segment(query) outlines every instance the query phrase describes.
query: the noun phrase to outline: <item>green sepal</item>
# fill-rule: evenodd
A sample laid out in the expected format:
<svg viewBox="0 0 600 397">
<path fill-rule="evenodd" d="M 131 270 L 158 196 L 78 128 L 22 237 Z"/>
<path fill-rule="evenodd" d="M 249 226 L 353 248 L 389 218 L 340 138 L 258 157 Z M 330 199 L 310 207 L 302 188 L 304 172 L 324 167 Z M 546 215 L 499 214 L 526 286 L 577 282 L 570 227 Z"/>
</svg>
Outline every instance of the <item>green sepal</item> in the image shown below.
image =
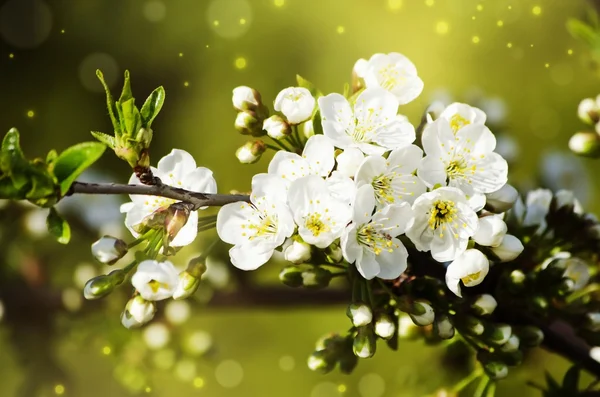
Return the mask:
<svg viewBox="0 0 600 397">
<path fill-rule="evenodd" d="M 128 70 L 127 69 L 124 73 L 124 83 L 121 95 L 118 101 L 118 102 L 122 103 L 131 99 L 133 99 L 133 96 L 131 88 L 130 74 Z"/>
<path fill-rule="evenodd" d="M 46 162 L 47 164 L 51 164 L 55 161 L 58 156 L 57 150 L 51 149 L 48 153 L 46 157 Z"/>
<path fill-rule="evenodd" d="M 150 128 L 153 121 L 156 117 L 160 111 L 163 105 L 165 97 L 165 92 L 164 87 L 160 86 L 153 91 L 148 97 L 142 107 L 140 113 L 141 113 L 142 125 L 143 128 Z"/>
<path fill-rule="evenodd" d="M 46 221 L 49 233 L 55 237 L 60 244 L 66 244 L 70 241 L 71 233 L 69 225 L 58 213 L 54 207 L 51 207 Z"/>
<path fill-rule="evenodd" d="M 106 99 L 108 112 L 114 129 L 115 134 L 119 134 L 122 130 L 119 123 L 114 111 L 115 109 L 115 103 L 109 88 L 104 79 L 103 73 L 99 69 L 96 70 L 96 74 L 103 86 L 106 94 Z"/>
<path fill-rule="evenodd" d="M 320 111 L 317 107 L 317 109 L 312 119 L 313 126 L 313 130 L 315 135 L 319 134 L 323 134 L 322 120 L 320 112 Z"/>
<path fill-rule="evenodd" d="M 141 118 L 139 110 L 135 106 L 135 101 L 133 97 L 127 100 L 122 102 L 120 100 L 125 131 L 127 131 L 129 136 L 135 136 L 141 127 Z"/>
<path fill-rule="evenodd" d="M 85 142 L 70 147 L 61 153 L 56 159 L 53 165 L 53 172 L 60 186 L 61 195 L 66 194 L 72 184 L 79 175 L 101 157 L 106 147 L 104 144 L 96 142 Z"/>
<path fill-rule="evenodd" d="M 0 151 L 0 171 L 4 174 L 9 175 L 15 188 L 20 191 L 28 182 L 26 171 L 29 166 L 29 162 L 25 158 L 20 145 L 20 138 L 18 130 L 14 128 L 11 128 L 3 139 Z"/>
<path fill-rule="evenodd" d="M 305 88 L 308 89 L 313 97 L 317 98 L 321 96 L 323 96 L 322 92 L 315 87 L 315 85 L 301 76 L 300 75 L 296 75 L 297 82 L 299 87 Z"/>
<path fill-rule="evenodd" d="M 91 131 L 91 135 L 104 144 L 110 148 L 113 149 L 115 148 L 115 137 L 112 136 L 104 133 L 95 131 Z"/>
</svg>

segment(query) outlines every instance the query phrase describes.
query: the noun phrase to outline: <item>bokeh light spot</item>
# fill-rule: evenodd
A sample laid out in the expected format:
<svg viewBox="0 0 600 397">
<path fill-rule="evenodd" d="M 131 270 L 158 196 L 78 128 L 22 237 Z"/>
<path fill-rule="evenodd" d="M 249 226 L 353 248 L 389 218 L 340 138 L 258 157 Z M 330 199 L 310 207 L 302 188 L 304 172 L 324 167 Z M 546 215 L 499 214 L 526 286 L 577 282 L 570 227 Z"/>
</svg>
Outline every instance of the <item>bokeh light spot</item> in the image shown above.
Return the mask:
<svg viewBox="0 0 600 397">
<path fill-rule="evenodd" d="M 173 300 L 169 301 L 165 307 L 165 316 L 167 320 L 171 323 L 175 325 L 179 325 L 185 323 L 189 319 L 191 312 L 189 303 L 185 301 L 181 300 Z"/>
<path fill-rule="evenodd" d="M 248 31 L 252 22 L 252 9 L 249 0 L 211 0 L 206 15 L 210 26 L 216 34 L 223 38 L 231 39 L 240 37 Z"/>
<path fill-rule="evenodd" d="M 284 6 L 285 2 L 284 0 L 274 0 L 274 4 L 276 7 L 280 7 Z"/>
<path fill-rule="evenodd" d="M 203 378 L 199 377 L 195 377 L 197 378 L 194 378 L 193 383 L 194 387 L 199 389 L 204 387 L 205 382 Z"/>
<path fill-rule="evenodd" d="M 443 35 L 447 34 L 449 30 L 449 26 L 447 22 L 443 21 L 439 21 L 438 23 L 437 21 L 436 27 L 435 29 L 437 34 Z"/>
<path fill-rule="evenodd" d="M 403 3 L 402 0 L 388 0 L 387 5 L 388 3 L 388 8 L 393 11 L 397 11 L 401 9 Z"/>
<path fill-rule="evenodd" d="M 143 338 L 146 344 L 150 349 L 154 350 L 158 350 L 166 346 L 170 339 L 170 331 L 164 324 L 160 323 L 153 323 L 146 327 L 143 331 Z"/>
<path fill-rule="evenodd" d="M 246 24 L 246 20 L 245 18 L 241 18 L 239 22 L 242 26 L 243 25 Z"/>
<path fill-rule="evenodd" d="M 550 64 L 549 63 L 545 63 L 545 68 L 549 68 L 550 66 Z"/>
<path fill-rule="evenodd" d="M 510 42 L 507 43 L 507 48 L 512 48 L 513 44 Z"/>
<path fill-rule="evenodd" d="M 57 395 L 63 395 L 65 393 L 65 389 L 64 385 L 60 384 L 56 384 L 54 388 L 54 393 Z"/>
<path fill-rule="evenodd" d="M 162 1 L 158 0 L 150 0 L 145 3 L 143 9 L 143 14 L 146 19 L 150 22 L 160 22 L 165 18 L 166 14 L 166 5 Z"/>
<path fill-rule="evenodd" d="M 180 380 L 185 381 L 191 382 L 196 376 L 196 365 L 193 361 L 188 359 L 185 359 L 178 362 L 175 368 L 175 374 Z"/>
<path fill-rule="evenodd" d="M 217 27 L 218 25 L 219 27 L 220 23 L 218 20 L 214 20 L 213 22 L 213 26 Z"/>
<path fill-rule="evenodd" d="M 345 393 L 347 390 L 347 386 L 344 384 L 339 384 L 337 388 L 337 391 L 340 393 Z"/>
<path fill-rule="evenodd" d="M 189 337 L 184 340 L 184 348 L 188 354 L 195 356 L 205 354 L 212 347 L 213 341 L 211 334 L 205 331 L 197 330 L 192 333 Z"/>
<path fill-rule="evenodd" d="M 236 361 L 232 360 L 225 360 L 218 365 L 215 370 L 215 376 L 218 383 L 222 386 L 226 388 L 233 388 L 237 386 L 241 383 L 243 379 L 244 373 L 242 366 Z"/>
<path fill-rule="evenodd" d="M 484 8 L 482 4 L 478 4 L 476 7 L 477 11 L 480 11 L 480 13 L 483 9 Z"/>
<path fill-rule="evenodd" d="M 380 397 L 384 394 L 385 390 L 385 382 L 383 378 L 379 375 L 374 373 L 370 373 L 365 375 L 360 379 L 358 384 L 359 394 L 364 397 Z"/>
<path fill-rule="evenodd" d="M 27 117 L 29 118 L 33 118 L 35 116 L 35 112 L 33 110 L 29 110 L 28 112 L 27 110 Z"/>
<path fill-rule="evenodd" d="M 28 49 L 37 47 L 45 41 L 49 36 L 52 28 L 53 20 L 52 11 L 45 1 L 41 0 L 8 0 L 0 9 L 0 36 L 9 44 L 15 47 Z"/>
<path fill-rule="evenodd" d="M 65 29 L 61 29 L 61 34 L 64 34 L 66 32 Z"/>
<path fill-rule="evenodd" d="M 15 56 L 14 53 L 10 53 L 9 56 L 10 59 L 14 59 Z"/>
<path fill-rule="evenodd" d="M 330 397 L 335 396 L 339 394 L 338 387 L 335 383 L 331 382 L 321 382 L 314 386 L 311 392 L 310 397 Z"/>
<path fill-rule="evenodd" d="M 238 69 L 243 69 L 247 66 L 247 62 L 245 58 L 243 57 L 237 57 L 235 61 L 235 67 Z"/>
<path fill-rule="evenodd" d="M 171 349 L 164 349 L 156 352 L 153 357 L 152 360 L 155 367 L 162 370 L 167 370 L 173 367 L 175 363 L 176 357 L 175 351 Z"/>
<path fill-rule="evenodd" d="M 79 77 L 82 84 L 87 90 L 103 94 L 104 90 L 96 75 L 96 70 L 100 69 L 104 76 L 106 83 L 109 87 L 113 87 L 117 81 L 119 70 L 116 60 L 111 56 L 105 53 L 93 53 L 84 58 L 79 67 Z"/>
<path fill-rule="evenodd" d="M 147 393 L 151 393 L 152 392 L 152 388 L 148 386 L 145 388 L 145 392 Z"/>
<path fill-rule="evenodd" d="M 282 356 L 279 361 L 279 366 L 281 370 L 286 371 L 292 371 L 295 367 L 295 361 L 293 357 L 291 356 Z"/>
<path fill-rule="evenodd" d="M 184 87 L 189 87 L 190 83 L 187 81 L 184 82 Z"/>
<path fill-rule="evenodd" d="M 181 51 L 178 55 L 179 57 L 183 57 L 184 55 Z"/>
<path fill-rule="evenodd" d="M 504 23 L 502 20 L 498 20 L 497 22 L 497 26 L 500 27 L 501 27 L 505 24 Z"/>
<path fill-rule="evenodd" d="M 425 2 L 426 6 L 431 7 L 435 4 L 435 1 L 433 0 L 425 0 Z"/>
<path fill-rule="evenodd" d="M 104 346 L 102 349 L 102 353 L 105 355 L 109 355 L 111 354 L 112 350 L 110 346 Z"/>
<path fill-rule="evenodd" d="M 572 49 L 568 49 L 567 52 L 568 55 L 572 55 L 573 54 L 573 50 Z"/>
<path fill-rule="evenodd" d="M 540 6 L 534 6 L 532 9 L 532 13 L 537 16 L 541 14 L 542 10 Z"/>
<path fill-rule="evenodd" d="M 345 30 L 344 26 L 341 26 L 341 25 L 337 27 L 336 30 L 338 34 L 342 34 L 346 31 Z"/>
<path fill-rule="evenodd" d="M 472 39 L 472 41 L 474 44 L 478 44 L 480 42 L 480 38 L 477 36 L 473 36 Z"/>
<path fill-rule="evenodd" d="M 472 20 L 476 20 L 476 16 L 472 16 L 471 18 Z"/>
</svg>

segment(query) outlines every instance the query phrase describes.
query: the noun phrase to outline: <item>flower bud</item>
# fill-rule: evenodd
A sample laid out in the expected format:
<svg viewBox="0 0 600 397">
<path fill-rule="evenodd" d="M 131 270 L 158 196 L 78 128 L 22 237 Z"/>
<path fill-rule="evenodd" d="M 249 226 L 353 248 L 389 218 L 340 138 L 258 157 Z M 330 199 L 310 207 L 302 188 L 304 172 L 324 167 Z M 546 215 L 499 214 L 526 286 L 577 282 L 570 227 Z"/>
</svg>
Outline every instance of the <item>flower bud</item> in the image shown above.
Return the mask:
<svg viewBox="0 0 600 397">
<path fill-rule="evenodd" d="M 307 364 L 310 370 L 324 374 L 328 373 L 335 367 L 336 361 L 331 359 L 327 351 L 323 350 L 314 352 L 309 356 Z"/>
<path fill-rule="evenodd" d="M 304 271 L 303 267 L 299 266 L 286 266 L 280 271 L 279 275 L 279 279 L 286 285 L 293 288 L 297 288 L 303 286 L 303 281 L 302 272 Z"/>
<path fill-rule="evenodd" d="M 281 117 L 277 115 L 273 115 L 265 120 L 263 123 L 263 130 L 266 130 L 268 136 L 276 140 L 286 139 L 285 138 L 290 135 L 291 131 L 290 125 Z"/>
<path fill-rule="evenodd" d="M 262 124 L 260 122 L 256 113 L 249 111 L 241 111 L 236 117 L 234 125 L 236 129 L 243 135 L 254 135 L 262 133 Z"/>
<path fill-rule="evenodd" d="M 468 316 L 465 320 L 465 326 L 468 332 L 473 335 L 478 336 L 482 335 L 484 333 L 485 329 L 485 328 L 482 321 L 477 318 L 472 316 Z"/>
<path fill-rule="evenodd" d="M 591 313 L 586 313 L 585 318 L 586 316 L 586 328 L 592 331 L 592 332 L 596 332 L 600 330 L 600 313 L 598 312 L 589 312 Z"/>
<path fill-rule="evenodd" d="M 409 315 L 413 322 L 417 325 L 422 326 L 426 326 L 432 324 L 435 318 L 435 313 L 431 305 L 427 302 L 421 300 L 417 300 L 413 302 L 412 311 Z"/>
<path fill-rule="evenodd" d="M 239 86 L 233 89 L 232 102 L 235 109 L 239 111 L 252 110 L 256 110 L 261 103 L 261 97 L 258 91 L 249 87 L 245 86 Z"/>
<path fill-rule="evenodd" d="M 496 247 L 492 247 L 491 249 L 501 262 L 508 262 L 513 260 L 517 258 L 521 253 L 524 249 L 524 247 L 520 240 L 516 237 L 510 234 L 506 234 L 503 239 L 500 245 Z"/>
<path fill-rule="evenodd" d="M 496 361 L 490 361 L 483 365 L 484 370 L 489 377 L 493 380 L 499 380 L 505 378 L 508 374 L 508 366 L 502 362 Z"/>
<path fill-rule="evenodd" d="M 570 139 L 568 144 L 571 151 L 578 155 L 590 157 L 598 157 L 600 154 L 600 135 L 595 132 L 576 132 Z"/>
<path fill-rule="evenodd" d="M 497 215 L 479 217 L 478 227 L 472 238 L 479 245 L 491 247 L 496 247 L 500 245 L 508 229 L 506 223 Z"/>
<path fill-rule="evenodd" d="M 169 206 L 165 216 L 164 225 L 169 241 L 173 241 L 174 239 L 180 231 L 186 224 L 189 218 L 191 211 L 189 206 L 182 203 L 176 203 Z"/>
<path fill-rule="evenodd" d="M 325 335 L 317 340 L 316 345 L 316 350 L 318 351 L 323 350 L 327 350 L 331 352 L 338 352 L 342 347 L 346 341 L 346 338 L 336 333 L 335 333 Z"/>
<path fill-rule="evenodd" d="M 145 300 L 141 296 L 137 295 L 128 301 L 126 305 L 125 310 L 136 322 L 142 325 L 148 322 L 153 318 L 156 311 L 156 306 L 153 302 Z"/>
<path fill-rule="evenodd" d="M 121 322 L 124 327 L 128 329 L 132 329 L 141 327 L 143 325 L 142 324 L 136 321 L 130 313 L 126 310 L 124 310 L 121 315 Z"/>
<path fill-rule="evenodd" d="M 354 339 L 352 348 L 355 355 L 360 358 L 368 358 L 372 357 L 375 353 L 376 349 L 376 339 L 372 327 L 368 326 L 363 326 L 358 328 L 357 333 Z"/>
<path fill-rule="evenodd" d="M 328 263 L 333 263 L 333 264 L 341 262 L 343 258 L 343 253 L 341 248 L 339 244 L 335 243 L 327 247 L 324 252 L 326 256 L 326 259 Z"/>
<path fill-rule="evenodd" d="M 521 346 L 530 347 L 535 347 L 539 346 L 542 342 L 544 338 L 544 334 L 539 328 L 532 326 L 524 326 L 515 330 L 515 333 L 519 336 Z"/>
<path fill-rule="evenodd" d="M 362 327 L 372 323 L 373 315 L 370 307 L 364 304 L 360 303 L 351 303 L 347 308 L 346 314 L 350 318 L 352 322 L 355 327 Z"/>
<path fill-rule="evenodd" d="M 512 334 L 512 329 L 510 325 L 504 324 L 497 324 L 487 329 L 488 335 L 488 339 L 493 343 L 497 345 L 503 345 L 507 343 Z"/>
<path fill-rule="evenodd" d="M 259 140 L 254 141 L 250 141 L 245 144 L 239 148 L 236 152 L 236 156 L 241 163 L 246 164 L 251 164 L 257 162 L 265 151 L 266 150 L 266 146 L 263 141 Z"/>
<path fill-rule="evenodd" d="M 358 363 L 358 358 L 351 350 L 347 353 L 342 355 L 338 360 L 339 364 L 340 371 L 345 374 L 349 374 L 353 372 Z"/>
<path fill-rule="evenodd" d="M 476 297 L 476 298 L 471 307 L 476 314 L 481 316 L 488 315 L 494 312 L 497 306 L 497 301 L 492 295 L 488 294 L 483 294 Z"/>
<path fill-rule="evenodd" d="M 566 259 L 562 259 L 565 263 L 565 270 L 562 276 L 567 278 L 573 282 L 572 291 L 577 291 L 581 289 L 586 286 L 589 282 L 591 277 L 589 265 L 584 261 L 578 258 L 570 258 Z"/>
<path fill-rule="evenodd" d="M 513 352 L 519 350 L 520 340 L 518 336 L 514 334 L 513 333 L 505 344 L 501 346 L 500 350 L 503 352 Z"/>
<path fill-rule="evenodd" d="M 106 275 L 100 275 L 89 280 L 85 285 L 83 293 L 85 298 L 89 300 L 94 300 L 102 298 L 106 296 L 112 292 L 115 286 L 111 277 Z"/>
<path fill-rule="evenodd" d="M 486 194 L 486 203 L 485 207 L 488 211 L 496 213 L 501 213 L 507 211 L 512 208 L 518 197 L 518 193 L 516 189 L 511 185 L 507 183 L 500 189 L 492 193 Z"/>
<path fill-rule="evenodd" d="M 135 140 L 140 143 L 143 148 L 149 148 L 150 146 L 151 140 L 152 142 L 153 133 L 152 129 L 148 128 L 140 128 L 140 129 L 137 134 Z"/>
<path fill-rule="evenodd" d="M 178 300 L 187 298 L 196 292 L 200 284 L 201 278 L 190 274 L 187 270 L 179 273 L 179 281 L 175 290 L 173 294 L 173 299 Z"/>
<path fill-rule="evenodd" d="M 596 124 L 600 119 L 600 111 L 597 101 L 591 98 L 587 98 L 582 100 L 578 106 L 578 117 L 585 123 L 592 125 Z"/>
<path fill-rule="evenodd" d="M 454 337 L 455 331 L 454 327 L 448 316 L 444 315 L 440 315 L 434 322 L 434 329 L 439 337 L 442 339 L 450 339 Z"/>
<path fill-rule="evenodd" d="M 383 339 L 387 340 L 393 337 L 396 331 L 396 326 L 394 321 L 392 317 L 387 314 L 382 314 L 376 315 L 375 324 L 375 334 Z"/>
<path fill-rule="evenodd" d="M 314 129 L 313 120 L 308 120 L 302 124 L 301 130 L 305 138 L 308 139 L 311 137 L 315 135 Z"/>
<path fill-rule="evenodd" d="M 310 261 L 311 257 L 311 246 L 303 241 L 301 239 L 300 241 L 293 239 L 289 245 L 284 249 L 284 259 L 295 264 L 298 264 Z"/>
<path fill-rule="evenodd" d="M 355 64 L 352 71 L 352 78 L 351 83 L 352 93 L 356 93 L 365 86 L 363 79 L 366 73 L 368 66 L 368 61 L 365 59 L 359 59 Z"/>
<path fill-rule="evenodd" d="M 104 236 L 92 244 L 92 254 L 99 262 L 110 265 L 115 263 L 124 256 L 128 251 L 127 243 L 120 239 L 109 236 Z"/>
<path fill-rule="evenodd" d="M 323 288 L 327 287 L 332 278 L 331 272 L 327 270 L 320 267 L 312 267 L 302 272 L 302 284 L 304 287 L 316 289 Z"/>
<path fill-rule="evenodd" d="M 289 87 L 279 92 L 274 102 L 274 109 L 281 112 L 287 119 L 290 124 L 299 124 L 311 118 L 315 107 L 316 101 L 308 89 L 301 87 Z"/>
</svg>

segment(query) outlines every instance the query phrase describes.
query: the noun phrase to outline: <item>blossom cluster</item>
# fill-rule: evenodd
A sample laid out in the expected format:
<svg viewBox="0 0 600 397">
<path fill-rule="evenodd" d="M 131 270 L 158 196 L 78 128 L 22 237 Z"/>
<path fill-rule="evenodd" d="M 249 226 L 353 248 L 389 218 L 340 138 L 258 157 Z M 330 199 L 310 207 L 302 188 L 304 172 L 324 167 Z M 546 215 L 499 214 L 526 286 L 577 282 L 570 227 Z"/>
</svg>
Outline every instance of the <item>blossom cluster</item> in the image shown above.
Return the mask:
<svg viewBox="0 0 600 397">
<path fill-rule="evenodd" d="M 407 268 L 410 259 L 407 244 L 418 251 L 429 252 L 433 259 L 447 265 L 446 281 L 450 290 L 461 296 L 460 281 L 467 287 L 481 283 L 489 269 L 490 261 L 508 261 L 517 257 L 524 248 L 518 239 L 508 234 L 503 214 L 517 198 L 516 190 L 507 184 L 508 164 L 495 150 L 496 139 L 485 124 L 486 116 L 482 110 L 460 103 L 454 103 L 445 108 L 435 120 L 430 116 L 417 130 L 399 111 L 399 107 L 415 99 L 424 87 L 413 64 L 401 54 L 375 54 L 368 60 L 358 60 L 354 69 L 358 90 L 353 94 L 322 94 L 302 87 L 287 87 L 276 97 L 274 109 L 282 113 L 265 120 L 264 129 L 272 139 L 293 143 L 287 134 L 273 133 L 274 117 L 285 130 L 318 114 L 320 121 L 319 132 L 303 142 L 299 134 L 295 143 L 304 143 L 295 151 L 278 150 L 268 165 L 268 172 L 253 177 L 251 203 L 234 203 L 224 206 L 218 214 L 217 231 L 222 241 L 234 245 L 229 254 L 233 265 L 244 270 L 253 270 L 265 264 L 277 250 L 283 251 L 285 259 L 296 264 L 309 263 L 316 252 L 342 252 L 337 261 L 353 265 L 364 278 L 397 279 Z M 246 86 L 234 89 L 234 106 L 239 108 L 240 92 L 256 92 Z M 483 254 L 479 247 L 489 247 L 492 259 Z"/>
</svg>

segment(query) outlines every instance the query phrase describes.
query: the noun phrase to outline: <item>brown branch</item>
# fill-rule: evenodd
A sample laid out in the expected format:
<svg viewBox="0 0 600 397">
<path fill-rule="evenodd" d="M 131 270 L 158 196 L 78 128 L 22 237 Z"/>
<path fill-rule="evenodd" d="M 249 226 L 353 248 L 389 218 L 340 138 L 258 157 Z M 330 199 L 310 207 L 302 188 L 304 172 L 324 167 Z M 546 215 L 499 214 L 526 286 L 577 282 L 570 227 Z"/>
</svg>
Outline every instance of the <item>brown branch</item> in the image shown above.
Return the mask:
<svg viewBox="0 0 600 397">
<path fill-rule="evenodd" d="M 74 182 L 71 187 L 67 195 L 78 194 L 119 194 L 142 195 L 159 196 L 193 204 L 193 211 L 205 206 L 221 206 L 235 202 L 249 202 L 249 196 L 245 195 L 235 195 L 213 194 L 195 192 L 162 184 L 149 185 L 101 183 Z"/>
</svg>

